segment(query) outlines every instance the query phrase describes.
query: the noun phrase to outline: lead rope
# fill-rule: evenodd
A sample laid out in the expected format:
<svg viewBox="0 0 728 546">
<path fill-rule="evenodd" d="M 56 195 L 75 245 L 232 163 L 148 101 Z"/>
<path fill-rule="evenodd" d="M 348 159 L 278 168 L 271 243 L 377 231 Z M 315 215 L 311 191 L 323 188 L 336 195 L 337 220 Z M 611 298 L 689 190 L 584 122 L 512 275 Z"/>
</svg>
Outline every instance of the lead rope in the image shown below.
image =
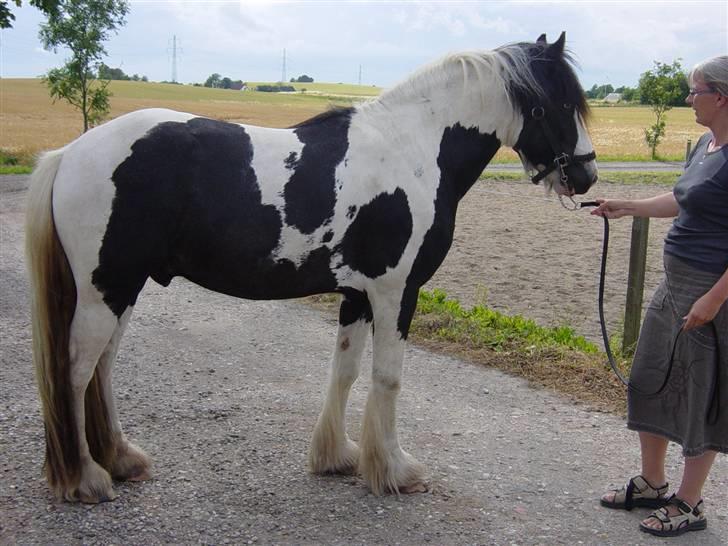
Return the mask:
<svg viewBox="0 0 728 546">
<path fill-rule="evenodd" d="M 609 223 L 607 218 L 603 215 L 604 225 L 602 248 L 602 255 L 600 267 L 600 278 L 598 296 L 598 307 L 600 323 L 604 346 L 610 366 L 618 378 L 628 389 L 645 396 L 655 396 L 660 394 L 665 388 L 671 376 L 678 339 L 683 330 L 681 326 L 675 336 L 673 341 L 668 369 L 660 386 L 655 392 L 648 392 L 631 385 L 619 370 L 610 347 L 609 338 L 607 331 L 604 313 L 604 295 L 609 236 Z M 712 392 L 710 397 L 711 401 L 706 416 L 706 422 L 712 425 L 717 423 L 720 413 L 720 344 L 718 338 L 718 332 L 715 323 L 711 320 L 716 346 L 716 362 Z M 587 207 L 595 207 L 600 204 L 594 201 L 575 203 L 571 198 L 574 208 L 565 207 L 572 211 Z"/>
</svg>

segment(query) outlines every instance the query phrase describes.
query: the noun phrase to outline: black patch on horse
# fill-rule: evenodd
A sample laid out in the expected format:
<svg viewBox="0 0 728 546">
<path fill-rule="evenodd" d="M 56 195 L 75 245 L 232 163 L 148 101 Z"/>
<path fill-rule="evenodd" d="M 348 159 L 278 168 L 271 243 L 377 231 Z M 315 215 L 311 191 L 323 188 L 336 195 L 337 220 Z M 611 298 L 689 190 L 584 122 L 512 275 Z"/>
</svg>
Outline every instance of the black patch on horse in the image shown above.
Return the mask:
<svg viewBox="0 0 728 546">
<path fill-rule="evenodd" d="M 348 228 L 337 250 L 341 252 L 344 264 L 372 279 L 385 274 L 387 267 L 395 267 L 399 262 L 412 233 L 413 223 L 407 196 L 401 188 L 397 188 L 393 193 L 382 193 L 373 198 L 369 203 L 360 207 L 355 218 Z"/>
<path fill-rule="evenodd" d="M 485 167 L 502 144 L 495 134 L 481 134 L 475 126 L 467 129 L 458 123 L 443 132 L 437 162 L 441 172 L 440 181 L 435 200 L 435 214 L 433 224 L 427 232 L 408 276 L 403 294 L 398 322 L 398 330 L 403 339 L 407 339 L 410 324 L 416 307 L 419 288 L 429 280 L 443 261 L 452 243 L 454 231 L 456 212 L 459 201 L 477 180 Z"/>
<path fill-rule="evenodd" d="M 349 288 L 339 290 L 343 295 L 339 313 L 339 324 L 342 326 L 350 325 L 359 320 L 363 320 L 369 323 L 373 322 L 373 312 L 367 296 L 365 292 Z"/>
<path fill-rule="evenodd" d="M 298 268 L 289 260 L 274 261 L 271 255 L 278 245 L 282 228 L 280 213 L 273 205 L 263 205 L 256 175 L 251 166 L 253 147 L 249 136 L 242 126 L 195 117 L 187 122 L 162 122 L 133 144 L 131 155 L 118 166 L 111 177 L 116 189 L 110 217 L 99 254 L 99 265 L 92 275 L 93 284 L 103 293 L 105 302 L 118 317 L 134 302 L 147 277 L 167 286 L 174 276 L 181 275 L 206 288 L 231 295 L 255 299 L 287 298 L 335 289 L 336 281 L 329 269 L 331 251 L 323 247 L 311 253 Z"/>
<path fill-rule="evenodd" d="M 298 158 L 289 157 L 286 161 L 286 166 L 294 171 L 284 189 L 286 223 L 305 234 L 310 234 L 333 217 L 336 200 L 336 186 L 335 169 L 342 161 L 348 149 L 348 133 L 353 107 L 328 111 L 293 127 L 295 133 L 304 146 Z"/>
</svg>

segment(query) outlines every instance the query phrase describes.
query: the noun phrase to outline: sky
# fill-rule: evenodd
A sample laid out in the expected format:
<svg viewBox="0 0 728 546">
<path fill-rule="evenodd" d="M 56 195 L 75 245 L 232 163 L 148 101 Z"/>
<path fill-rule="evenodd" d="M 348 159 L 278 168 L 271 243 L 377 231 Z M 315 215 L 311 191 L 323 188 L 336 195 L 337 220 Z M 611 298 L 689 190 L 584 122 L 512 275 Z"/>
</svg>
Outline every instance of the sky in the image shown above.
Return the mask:
<svg viewBox="0 0 728 546">
<path fill-rule="evenodd" d="M 319 82 L 350 83 L 391 87 L 421 65 L 455 51 L 492 49 L 510 42 L 533 41 L 544 32 L 552 42 L 565 30 L 568 47 L 576 58 L 578 75 L 585 89 L 604 84 L 636 87 L 641 74 L 654 67 L 654 61 L 669 63 L 679 59 L 686 70 L 708 57 L 728 53 L 728 1 L 490 1 L 250 1 L 192 1 L 132 0 L 124 28 L 107 42 L 105 64 L 155 81 L 172 80 L 175 37 L 177 82 L 186 83 L 204 82 L 213 72 L 242 81 L 281 81 L 285 49 L 285 80 L 305 74 Z M 16 17 L 14 28 L 0 31 L 0 78 L 36 77 L 64 63 L 69 51 L 45 52 L 36 35 L 45 17 L 25 0 L 21 9 L 9 4 Z"/>
</svg>

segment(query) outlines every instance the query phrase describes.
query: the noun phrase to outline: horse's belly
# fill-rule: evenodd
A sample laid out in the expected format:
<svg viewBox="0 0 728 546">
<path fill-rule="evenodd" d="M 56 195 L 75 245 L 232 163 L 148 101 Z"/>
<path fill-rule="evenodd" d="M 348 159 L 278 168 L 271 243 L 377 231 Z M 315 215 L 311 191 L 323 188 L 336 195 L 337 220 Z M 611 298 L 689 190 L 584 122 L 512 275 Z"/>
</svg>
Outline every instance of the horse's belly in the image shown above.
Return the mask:
<svg viewBox="0 0 728 546">
<path fill-rule="evenodd" d="M 336 277 L 330 269 L 331 250 L 326 247 L 321 247 L 309 253 L 303 262 L 297 265 L 286 259 L 275 260 L 270 257 L 257 259 L 249 256 L 227 257 L 227 260 L 209 259 L 203 261 L 191 260 L 174 268 L 171 276 L 180 275 L 207 289 L 240 298 L 261 300 L 270 299 L 288 299 L 335 291 L 337 287 Z M 158 282 L 165 280 L 163 275 L 151 275 Z"/>
</svg>

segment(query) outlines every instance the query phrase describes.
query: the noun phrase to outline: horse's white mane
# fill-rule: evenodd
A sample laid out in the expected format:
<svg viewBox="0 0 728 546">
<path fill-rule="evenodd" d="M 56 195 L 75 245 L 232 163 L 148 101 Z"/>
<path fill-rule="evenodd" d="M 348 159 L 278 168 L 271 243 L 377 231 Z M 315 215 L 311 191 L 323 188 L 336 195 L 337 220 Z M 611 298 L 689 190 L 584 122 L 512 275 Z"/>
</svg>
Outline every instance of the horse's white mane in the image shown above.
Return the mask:
<svg viewBox="0 0 728 546">
<path fill-rule="evenodd" d="M 472 51 L 449 54 L 440 59 L 422 67 L 406 79 L 380 95 L 379 100 L 383 103 L 396 103 L 426 97 L 428 89 L 444 84 L 452 77 L 454 71 L 459 71 L 463 79 L 463 89 L 467 90 L 471 85 L 477 85 L 479 90 L 483 91 L 494 88 L 502 90 L 510 102 L 513 89 L 525 90 L 538 96 L 544 95 L 544 91 L 531 70 L 530 59 L 525 48 L 517 44 L 511 44 L 489 51 Z"/>
</svg>

